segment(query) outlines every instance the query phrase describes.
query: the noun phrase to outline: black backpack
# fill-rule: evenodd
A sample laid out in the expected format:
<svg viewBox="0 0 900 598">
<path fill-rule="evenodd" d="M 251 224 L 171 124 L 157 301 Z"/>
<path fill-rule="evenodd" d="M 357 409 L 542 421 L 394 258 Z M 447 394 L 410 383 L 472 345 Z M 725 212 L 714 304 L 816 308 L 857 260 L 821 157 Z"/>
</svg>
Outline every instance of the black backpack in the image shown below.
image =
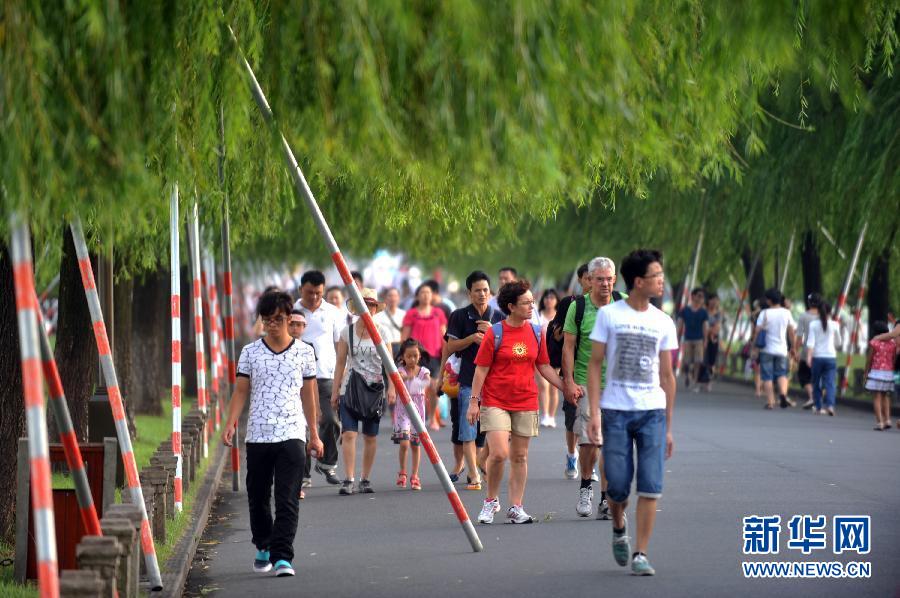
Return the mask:
<svg viewBox="0 0 900 598">
<path fill-rule="evenodd" d="M 567 303 L 565 310 L 559 309 L 555 318 L 548 324 L 547 337 L 547 348 L 551 366 L 555 368 L 562 368 L 562 354 L 564 343 L 564 339 L 562 332 L 564 326 L 566 314 L 573 300 L 576 306 L 574 323 L 577 331 L 575 343 L 574 354 L 577 360 L 578 352 L 581 340 L 581 325 L 583 321 L 586 303 L 586 297 L 582 295 L 572 297 L 570 302 Z M 612 291 L 612 299 L 614 302 L 622 299 L 623 295 L 617 291 Z M 554 332 L 558 330 L 560 334 L 560 340 L 556 340 Z M 562 318 L 560 318 L 560 311 L 562 311 Z"/>
</svg>

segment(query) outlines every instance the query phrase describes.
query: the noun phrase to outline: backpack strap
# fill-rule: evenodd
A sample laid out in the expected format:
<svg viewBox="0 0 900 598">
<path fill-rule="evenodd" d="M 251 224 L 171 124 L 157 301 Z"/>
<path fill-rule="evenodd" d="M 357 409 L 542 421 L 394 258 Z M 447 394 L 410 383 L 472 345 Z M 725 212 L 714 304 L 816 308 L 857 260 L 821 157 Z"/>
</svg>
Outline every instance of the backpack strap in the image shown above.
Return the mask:
<svg viewBox="0 0 900 598">
<path fill-rule="evenodd" d="M 540 351 L 541 342 L 542 336 L 542 328 L 539 324 L 531 323 L 532 328 L 535 335 L 538 349 L 538 354 Z"/>
<path fill-rule="evenodd" d="M 581 324 L 582 324 L 586 307 L 586 297 L 583 295 L 579 295 L 574 300 L 576 308 L 574 323 L 576 328 L 576 338 L 574 352 L 574 359 L 577 360 L 577 358 L 581 337 Z"/>
<path fill-rule="evenodd" d="M 503 321 L 493 324 L 491 328 L 494 336 L 494 354 L 498 351 L 501 344 L 503 331 L 502 322 Z"/>
</svg>

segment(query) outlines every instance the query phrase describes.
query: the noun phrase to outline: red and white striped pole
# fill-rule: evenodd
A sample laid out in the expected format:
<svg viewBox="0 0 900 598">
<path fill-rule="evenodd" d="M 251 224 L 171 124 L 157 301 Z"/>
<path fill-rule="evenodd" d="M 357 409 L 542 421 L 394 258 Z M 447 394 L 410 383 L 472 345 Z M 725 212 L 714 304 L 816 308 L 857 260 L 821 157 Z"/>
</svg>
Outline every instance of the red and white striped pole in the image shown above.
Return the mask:
<svg viewBox="0 0 900 598">
<path fill-rule="evenodd" d="M 474 552 L 483 551 L 483 546 L 440 457 L 399 373 L 391 354 L 380 335 L 357 287 L 353 284 L 351 275 L 343 256 L 296 160 L 289 144 L 282 134 L 278 131 L 284 156 L 297 193 L 306 204 L 331 254 L 332 259 L 357 308 L 401 401 L 408 414 L 429 459 Z M 277 129 L 273 114 L 252 69 L 244 56 L 233 30 L 229 26 L 229 31 L 237 47 L 251 83 L 251 90 L 265 120 L 273 129 Z"/>
<path fill-rule="evenodd" d="M 864 263 L 859 288 L 854 316 L 853 328 L 847 353 L 844 372 L 840 382 L 840 396 L 844 397 L 849 384 L 849 375 L 851 367 L 852 358 L 856 351 L 858 344 L 859 334 L 861 327 L 861 312 L 867 289 L 867 284 L 870 261 L 868 258 Z"/>
<path fill-rule="evenodd" d="M 233 312 L 233 288 L 230 247 L 230 233 L 229 206 L 227 198 L 224 207 L 222 230 L 223 262 L 223 304 L 222 308 L 224 322 L 225 362 L 227 373 L 227 380 L 232 390 L 236 383 L 235 337 L 235 324 Z M 240 490 L 240 452 L 238 440 L 238 425 L 236 422 L 234 440 L 231 448 L 232 490 L 236 492 Z"/>
<path fill-rule="evenodd" d="M 182 394 L 181 380 L 182 376 L 181 359 L 181 319 L 180 308 L 181 304 L 180 275 L 180 247 L 178 186 L 175 182 L 170 199 L 170 246 L 171 326 L 172 341 L 171 350 L 172 446 L 177 459 L 174 486 L 175 496 L 174 500 L 176 511 L 181 512 L 183 508 L 183 479 L 182 434 L 181 426 L 182 418 L 181 404 Z"/>
<path fill-rule="evenodd" d="M 838 298 L 833 314 L 834 319 L 840 323 L 840 313 L 846 303 L 847 296 L 855 273 L 865 237 L 868 225 L 868 220 L 863 225 L 858 238 L 844 282 L 841 293 Z"/>
<path fill-rule="evenodd" d="M 73 480 L 82 523 L 87 535 L 103 536 L 86 472 L 85 465 L 74 429 L 54 355 L 42 321 L 42 315 L 38 308 L 37 312 L 42 365 L 44 376 L 50 391 L 50 405 L 57 423 L 60 439 Z"/>
<path fill-rule="evenodd" d="M 114 419 L 128 487 L 131 495 L 131 502 L 139 507 L 142 515 L 141 542 L 151 587 L 155 591 L 161 590 L 163 586 L 152 534 L 150 527 L 130 436 L 125 418 L 125 410 L 110 349 L 109 341 L 102 312 L 98 293 L 80 219 L 76 218 L 70 224 L 82 277 L 82 281 L 91 317 L 102 370 L 107 388 L 108 396 Z"/>
<path fill-rule="evenodd" d="M 219 375 L 217 325 L 214 304 L 214 273 L 211 273 L 208 253 L 204 245 L 201 254 L 201 282 L 203 289 L 202 295 L 204 300 L 203 305 L 203 312 L 206 316 L 209 334 L 210 362 L 210 387 L 212 394 L 216 399 L 212 420 L 217 431 L 220 427 L 221 417 L 219 390 Z"/>
<path fill-rule="evenodd" d="M 192 278 L 193 313 L 196 353 L 197 403 L 202 413 L 207 414 L 208 408 L 206 390 L 206 374 L 204 340 L 202 291 L 200 277 L 201 268 L 199 242 L 199 219 L 198 206 L 195 200 L 193 207 L 191 221 L 188 228 L 189 234 L 190 258 Z M 202 457 L 208 457 L 208 446 L 209 422 L 207 418 L 207 423 L 203 427 Z"/>
<path fill-rule="evenodd" d="M 739 297 L 739 302 L 735 318 L 735 325 L 732 327 L 728 342 L 725 347 L 725 352 L 723 360 L 719 368 L 720 375 L 724 373 L 725 369 L 731 350 L 737 328 L 737 322 L 743 307 L 743 304 L 747 297 L 749 291 L 749 287 L 760 259 L 757 254 L 747 276 L 747 282 Z M 748 313 L 752 311 L 748 309 Z"/>
<path fill-rule="evenodd" d="M 49 455 L 46 414 L 44 404 L 38 331 L 38 315 L 39 309 L 34 283 L 30 235 L 27 225 L 21 215 L 13 214 L 11 221 L 11 246 L 19 338 L 23 390 L 26 414 L 30 468 L 31 500 L 35 537 L 39 595 L 43 598 L 55 598 L 59 596 L 59 579 Z"/>
</svg>

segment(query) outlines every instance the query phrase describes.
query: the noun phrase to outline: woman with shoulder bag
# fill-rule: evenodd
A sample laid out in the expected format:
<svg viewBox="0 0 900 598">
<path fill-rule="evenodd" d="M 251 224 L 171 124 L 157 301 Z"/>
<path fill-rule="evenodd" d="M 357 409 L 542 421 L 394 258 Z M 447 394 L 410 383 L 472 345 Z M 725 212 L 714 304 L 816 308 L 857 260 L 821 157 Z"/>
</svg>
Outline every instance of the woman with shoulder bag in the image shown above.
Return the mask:
<svg viewBox="0 0 900 598">
<path fill-rule="evenodd" d="M 342 383 L 334 386 L 331 399 L 333 409 L 339 410 L 342 428 L 341 442 L 345 477 L 339 490 L 339 495 L 350 495 L 356 492 L 373 493 L 369 478 L 375 457 L 380 420 L 385 410 L 385 387 L 392 403 L 395 392 L 390 381 L 384 378 L 381 358 L 361 318 L 342 331 L 337 347 L 337 360 L 334 378 Z M 356 456 L 356 440 L 361 422 L 364 439 L 362 472 L 358 488 L 354 488 L 354 476 Z M 360 292 L 372 317 L 384 308 L 384 304 L 378 301 L 376 291 L 366 288 Z M 355 307 L 350 300 L 347 308 L 357 316 Z M 379 327 L 379 334 L 384 335 Z"/>
</svg>

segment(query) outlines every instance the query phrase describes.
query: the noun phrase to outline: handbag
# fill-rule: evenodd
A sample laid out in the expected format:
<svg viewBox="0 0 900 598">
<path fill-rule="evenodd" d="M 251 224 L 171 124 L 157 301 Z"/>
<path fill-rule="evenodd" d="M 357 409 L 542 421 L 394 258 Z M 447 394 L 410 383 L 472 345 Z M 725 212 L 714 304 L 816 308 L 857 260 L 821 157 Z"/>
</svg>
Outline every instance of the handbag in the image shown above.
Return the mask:
<svg viewBox="0 0 900 598">
<path fill-rule="evenodd" d="M 346 408 L 350 410 L 361 419 L 380 419 L 384 412 L 385 408 L 384 384 L 380 382 L 367 382 L 361 374 L 353 370 L 351 366 L 344 398 Z M 349 339 L 351 362 L 354 356 L 353 325 L 349 329 Z"/>
<path fill-rule="evenodd" d="M 763 329 L 759 330 L 758 334 L 756 338 L 755 345 L 756 348 L 762 349 L 766 347 L 766 331 L 763 327 Z M 764 326 L 766 321 L 764 316 Z"/>
</svg>

